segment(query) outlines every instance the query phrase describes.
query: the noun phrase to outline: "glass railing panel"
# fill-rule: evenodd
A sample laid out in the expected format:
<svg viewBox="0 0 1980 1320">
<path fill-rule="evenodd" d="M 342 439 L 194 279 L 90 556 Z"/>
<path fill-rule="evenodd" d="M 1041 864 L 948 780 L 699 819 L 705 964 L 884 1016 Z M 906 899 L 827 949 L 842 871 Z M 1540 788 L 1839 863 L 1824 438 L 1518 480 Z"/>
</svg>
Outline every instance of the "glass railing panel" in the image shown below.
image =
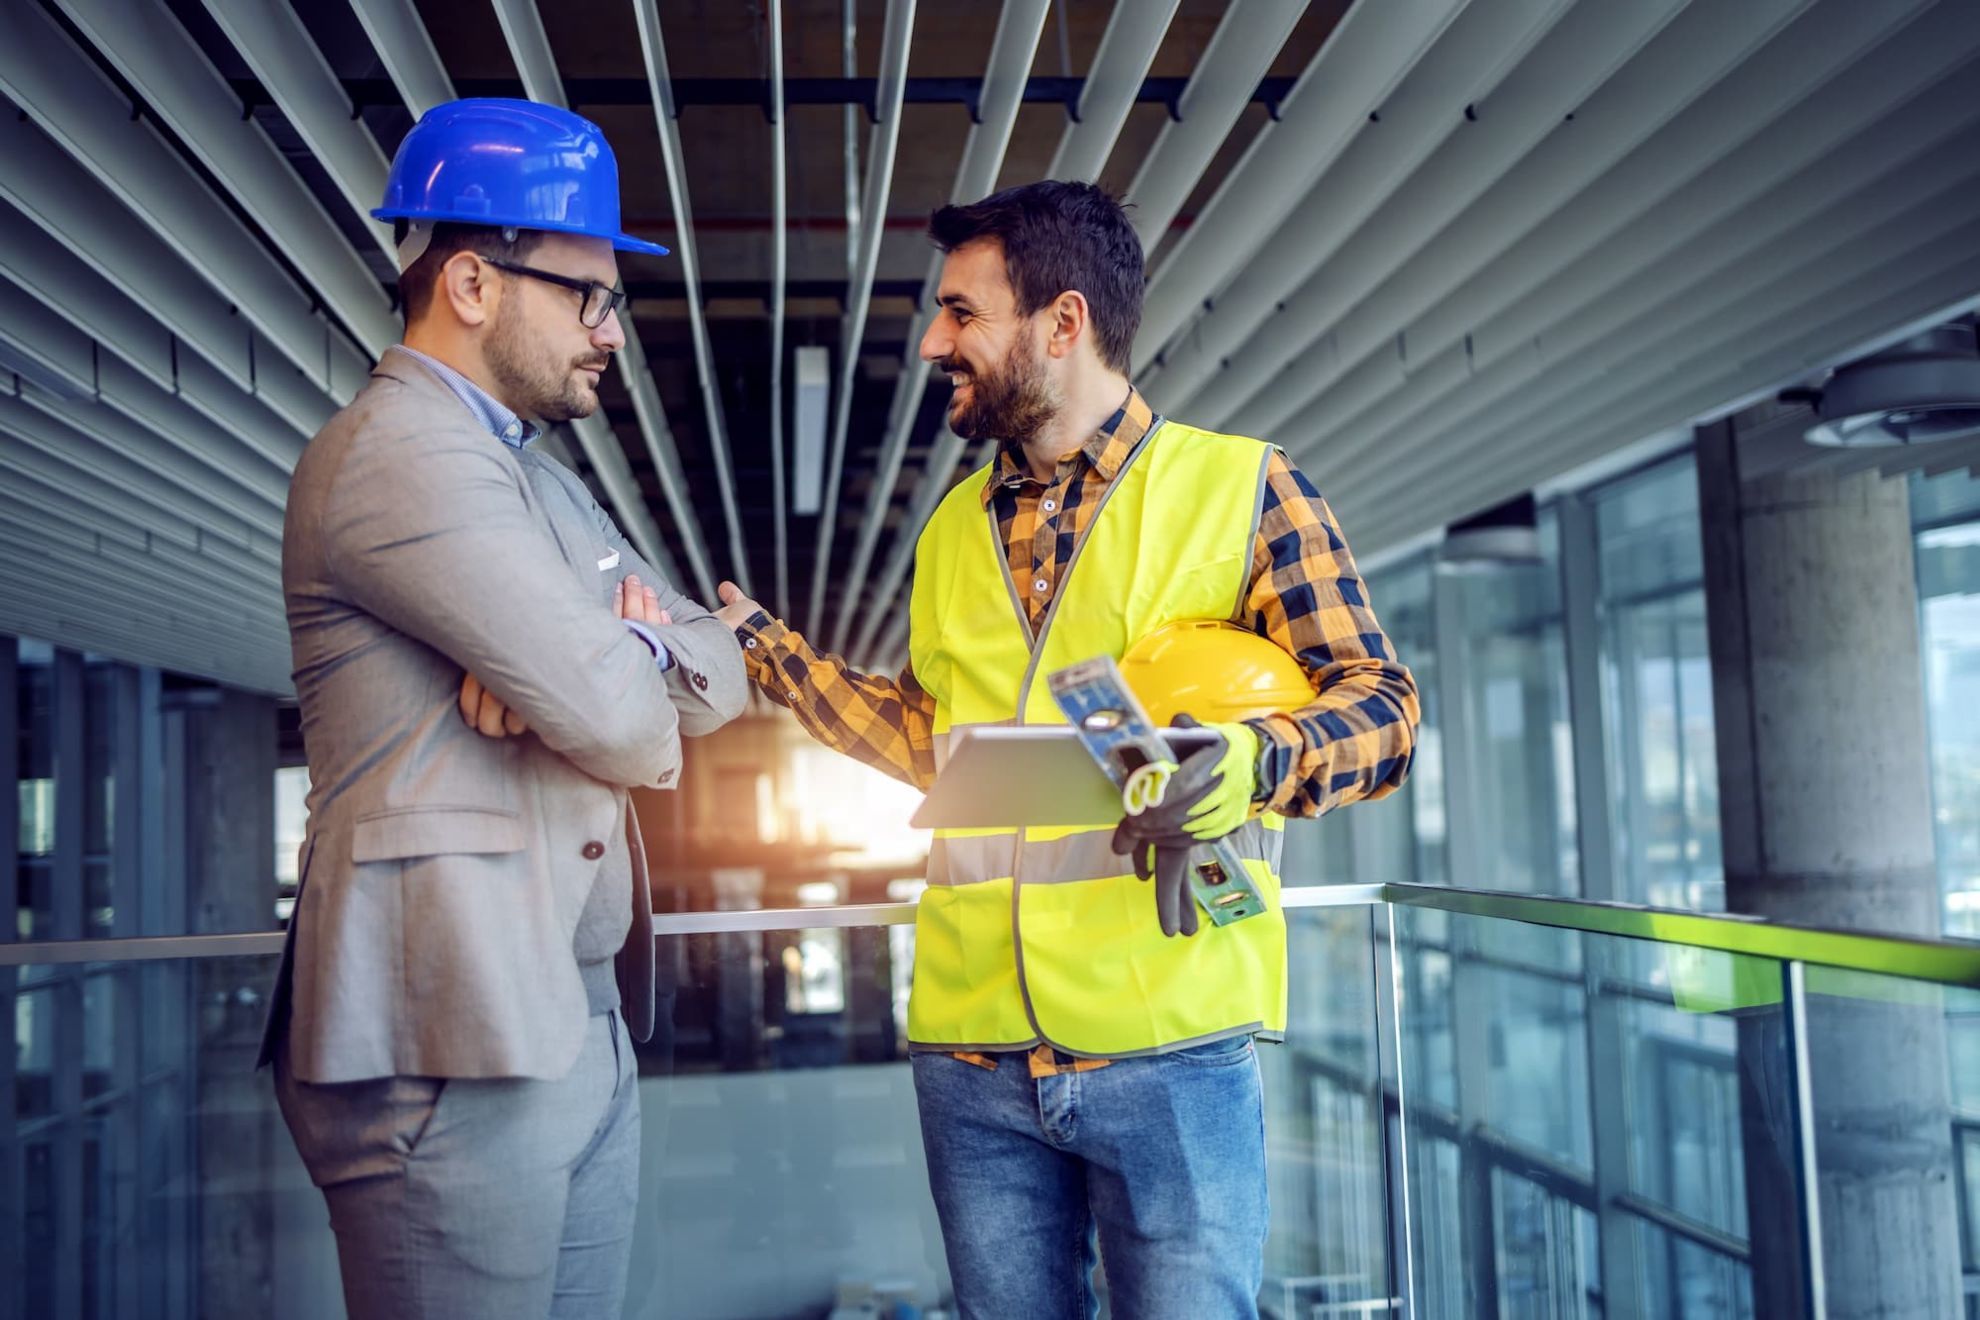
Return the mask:
<svg viewBox="0 0 1980 1320">
<path fill-rule="evenodd" d="M 1271 1215 L 1261 1303 L 1271 1315 L 1384 1314 L 1399 1284 L 1392 1271 L 1387 1189 L 1390 1173 L 1385 1136 L 1393 1091 L 1383 1085 L 1377 999 L 1384 994 L 1371 940 L 1372 908 L 1360 907 L 1289 910 L 1289 1026 L 1284 1045 L 1258 1049 L 1264 1099 Z"/>
<path fill-rule="evenodd" d="M 322 1208 L 281 1126 L 265 1076 L 253 1073 L 262 1006 L 277 963 L 271 956 L 194 960 L 67 963 L 0 968 L 0 1022 L 4 1022 L 13 1105 L 0 1119 L 0 1223 L 9 1270 L 0 1270 L 0 1316 L 177 1317 L 288 1313 L 271 1291 L 287 1259 L 311 1254 L 324 1231 Z"/>
<path fill-rule="evenodd" d="M 1980 1114 L 1980 1052 L 1975 1052 L 1980 992 L 1931 985 L 1898 977 L 1812 967 L 1805 970 L 1806 1120 L 1813 1135 L 1813 1160 L 1820 1187 L 1821 1264 L 1830 1314 L 1861 1314 L 1878 1307 L 1890 1315 L 1970 1315 L 1974 1262 L 1970 1250 L 1976 1188 L 1962 1154 L 1962 1127 Z"/>
<path fill-rule="evenodd" d="M 1404 1107 L 1416 1302 L 1423 1317 L 1472 1315 L 1491 1297 L 1502 1315 L 1643 1315 L 1730 1318 L 1756 1314 L 1749 1274 L 1746 1176 L 1752 1160 L 1795 1149 L 1791 1112 L 1757 1109 L 1746 1095 L 1769 1095 L 1790 1073 L 1781 964 L 1769 960 L 1576 931 L 1545 929 L 1548 938 L 1563 941 L 1559 964 L 1508 959 L 1509 950 L 1541 950 L 1537 926 L 1468 914 L 1446 913 L 1441 939 L 1425 938 L 1419 911 L 1396 905 Z M 1779 1204 L 1791 1224 L 1796 1188 Z"/>
<path fill-rule="evenodd" d="M 870 1297 L 934 1309 L 951 1298 L 947 1269 L 923 1155 L 915 1096 L 895 990 L 906 972 L 901 927 L 826 928 L 662 937 L 658 942 L 663 996 L 654 1041 L 641 1047 L 642 1177 L 626 1317 L 745 1317 L 826 1314 L 835 1304 Z"/>
</svg>

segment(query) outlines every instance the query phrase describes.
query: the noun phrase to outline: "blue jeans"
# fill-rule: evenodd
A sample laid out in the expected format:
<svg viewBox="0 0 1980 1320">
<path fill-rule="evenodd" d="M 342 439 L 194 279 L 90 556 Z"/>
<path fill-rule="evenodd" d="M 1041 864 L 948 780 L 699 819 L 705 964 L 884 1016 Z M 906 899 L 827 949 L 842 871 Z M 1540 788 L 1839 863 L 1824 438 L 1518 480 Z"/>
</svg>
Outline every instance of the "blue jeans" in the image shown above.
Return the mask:
<svg viewBox="0 0 1980 1320">
<path fill-rule="evenodd" d="M 1115 1061 L 1102 1069 L 1032 1079 L 1024 1052 L 1002 1054 L 994 1071 L 946 1054 L 917 1053 L 912 1065 L 930 1178 L 957 1302 L 964 1320 L 1091 1320 L 1099 1307 L 1091 1283 L 1096 1229 L 1112 1314 L 1125 1320 L 1218 1320 L 1222 1317 L 1255 1317 L 1268 1215 L 1260 1080 L 1252 1042 L 1241 1037 L 1163 1055 Z"/>
</svg>

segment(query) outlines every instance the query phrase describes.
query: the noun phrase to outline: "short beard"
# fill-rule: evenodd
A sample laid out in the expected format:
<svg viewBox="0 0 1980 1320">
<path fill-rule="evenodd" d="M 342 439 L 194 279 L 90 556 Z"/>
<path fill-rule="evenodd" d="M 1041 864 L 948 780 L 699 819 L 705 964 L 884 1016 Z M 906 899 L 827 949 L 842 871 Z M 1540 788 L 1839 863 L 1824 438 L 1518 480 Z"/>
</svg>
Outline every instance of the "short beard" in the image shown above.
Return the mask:
<svg viewBox="0 0 1980 1320">
<path fill-rule="evenodd" d="M 1045 370 L 1042 356 L 1022 339 L 1007 353 L 1002 370 L 993 377 L 975 373 L 959 362 L 946 360 L 939 364 L 944 370 L 968 375 L 972 388 L 970 402 L 951 417 L 951 427 L 960 438 L 972 441 L 994 439 L 1022 445 L 1031 441 L 1057 416 L 1062 402 Z"/>
<path fill-rule="evenodd" d="M 526 340 L 521 313 L 505 306 L 497 315 L 484 346 L 484 358 L 494 382 L 519 413 L 535 417 L 549 425 L 589 416 L 599 406 L 596 392 L 586 393 L 573 373 L 578 365 L 603 365 L 590 357 L 555 363 L 541 347 Z"/>
</svg>

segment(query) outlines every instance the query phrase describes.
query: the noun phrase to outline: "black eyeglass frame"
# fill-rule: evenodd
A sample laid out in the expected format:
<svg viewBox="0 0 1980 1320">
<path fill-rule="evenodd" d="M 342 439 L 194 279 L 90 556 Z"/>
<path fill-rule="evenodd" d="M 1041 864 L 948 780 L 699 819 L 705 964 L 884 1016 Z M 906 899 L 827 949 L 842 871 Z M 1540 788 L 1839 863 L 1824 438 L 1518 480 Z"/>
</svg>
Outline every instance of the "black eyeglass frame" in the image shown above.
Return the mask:
<svg viewBox="0 0 1980 1320">
<path fill-rule="evenodd" d="M 624 309 L 629 299 L 625 286 L 607 286 L 597 282 L 560 274 L 494 257 L 480 256 L 481 260 L 503 271 L 532 278 L 578 292 L 581 296 L 579 315 L 580 324 L 590 330 L 601 325 L 608 315 Z M 600 310 L 588 319 L 584 313 L 591 303 L 595 292 L 606 296 Z"/>
</svg>

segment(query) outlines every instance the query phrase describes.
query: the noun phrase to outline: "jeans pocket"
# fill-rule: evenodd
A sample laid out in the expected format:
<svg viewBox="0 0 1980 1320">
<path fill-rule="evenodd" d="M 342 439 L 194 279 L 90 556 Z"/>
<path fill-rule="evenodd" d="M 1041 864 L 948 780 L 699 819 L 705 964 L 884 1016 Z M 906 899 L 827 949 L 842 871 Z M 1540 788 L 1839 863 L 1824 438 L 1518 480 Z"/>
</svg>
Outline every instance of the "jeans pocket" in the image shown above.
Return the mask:
<svg viewBox="0 0 1980 1320">
<path fill-rule="evenodd" d="M 1252 1038 L 1248 1035 L 1237 1035 L 1163 1054 L 1160 1058 L 1180 1064 L 1202 1067 L 1230 1066 L 1248 1061 L 1254 1054 Z"/>
</svg>

